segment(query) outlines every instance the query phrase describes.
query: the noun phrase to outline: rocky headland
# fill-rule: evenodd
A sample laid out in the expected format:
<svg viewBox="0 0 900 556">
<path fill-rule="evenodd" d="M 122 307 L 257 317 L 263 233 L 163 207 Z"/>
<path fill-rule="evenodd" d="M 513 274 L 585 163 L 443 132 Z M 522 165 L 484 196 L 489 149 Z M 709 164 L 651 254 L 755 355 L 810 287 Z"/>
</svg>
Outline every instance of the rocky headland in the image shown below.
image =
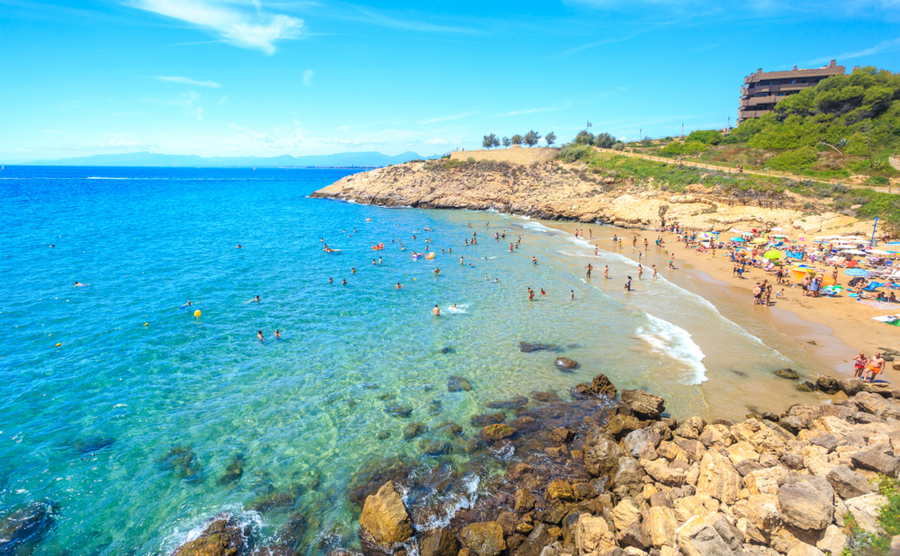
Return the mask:
<svg viewBox="0 0 900 556">
<path fill-rule="evenodd" d="M 674 190 L 656 178 L 639 179 L 614 169 L 588 166 L 581 162 L 567 163 L 536 154 L 534 162 L 522 164 L 490 160 L 499 153 L 478 150 L 479 160 L 446 159 L 407 163 L 354 174 L 314 193 L 313 197 L 330 198 L 380 206 L 452 209 L 494 210 L 541 219 L 604 223 L 622 227 L 653 228 L 676 222 L 691 229 L 724 231 L 734 227 L 780 227 L 787 233 L 811 234 L 871 232 L 872 224 L 835 210 L 830 199 L 805 197 L 788 190 L 760 190 L 725 187 L 724 182 L 732 176 L 706 170 L 697 183 Z"/>
<path fill-rule="evenodd" d="M 820 377 L 818 388 L 835 396 L 825 405 L 795 405 L 783 414 L 753 414 L 743 422 L 707 421 L 695 416 L 678 420 L 666 413 L 664 398 L 641 390 L 618 390 L 605 375 L 599 375 L 589 384 L 575 386 L 568 401 L 547 395 L 539 407 L 527 408 L 520 402 L 508 405 L 515 418 L 482 426 L 470 461 L 459 469 L 437 459 L 423 471 L 422 463 L 394 457 L 378 461 L 355 475 L 349 496 L 360 505 L 359 545 L 364 556 L 700 556 L 814 556 L 826 554 L 869 553 L 859 540 L 885 534 L 877 514 L 889 500 L 876 488 L 878 479 L 896 478 L 900 469 L 900 390 L 888 385 Z M 300 546 L 290 538 L 304 524 L 301 516 L 291 520 L 275 546 L 257 547 L 230 515 L 214 518 L 201 536 L 176 550 L 178 556 L 296 555 L 318 552 L 332 556 L 353 556 L 361 552 L 324 539 L 317 547 Z M 889 550 L 899 551 L 900 535 Z M 450 427 L 448 437 L 459 433 Z"/>
</svg>

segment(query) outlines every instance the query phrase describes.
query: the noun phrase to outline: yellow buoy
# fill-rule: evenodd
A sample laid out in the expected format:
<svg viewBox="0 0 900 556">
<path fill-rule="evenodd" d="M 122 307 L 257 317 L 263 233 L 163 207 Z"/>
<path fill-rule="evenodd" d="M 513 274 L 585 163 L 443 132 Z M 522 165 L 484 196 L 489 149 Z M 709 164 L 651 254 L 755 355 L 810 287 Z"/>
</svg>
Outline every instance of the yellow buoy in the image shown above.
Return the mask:
<svg viewBox="0 0 900 556">
<path fill-rule="evenodd" d="M 144 325 L 145 327 L 149 325 L 149 323 L 144 323 Z"/>
<path fill-rule="evenodd" d="M 58 343 L 54 346 L 57 347 L 61 347 L 62 344 L 60 343 Z"/>
<path fill-rule="evenodd" d="M 201 312 L 198 308 L 198 310 L 195 310 L 194 315 L 195 317 L 199 318 L 201 316 Z"/>
</svg>

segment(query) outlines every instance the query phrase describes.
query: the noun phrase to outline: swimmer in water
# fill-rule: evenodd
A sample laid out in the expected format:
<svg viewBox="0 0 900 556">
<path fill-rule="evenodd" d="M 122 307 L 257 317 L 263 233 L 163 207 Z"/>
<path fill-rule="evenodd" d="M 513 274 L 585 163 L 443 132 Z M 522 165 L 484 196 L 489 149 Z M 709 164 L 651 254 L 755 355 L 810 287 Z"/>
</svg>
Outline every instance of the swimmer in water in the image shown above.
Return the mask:
<svg viewBox="0 0 900 556">
<path fill-rule="evenodd" d="M 381 265 L 382 263 L 382 257 L 379 257 L 378 260 L 378 264 Z"/>
<path fill-rule="evenodd" d="M 397 291 L 398 290 L 402 289 L 402 287 L 401 283 L 398 282 L 395 287 L 396 287 Z"/>
<path fill-rule="evenodd" d="M 652 265 L 653 271 L 653 278 L 657 278 L 658 276 L 656 265 Z"/>
<path fill-rule="evenodd" d="M 538 262 L 535 255 L 534 257 L 533 255 L 532 260 L 533 265 L 537 265 L 538 263 Z"/>
<path fill-rule="evenodd" d="M 281 336 L 280 332 L 277 328 L 275 332 L 275 338 L 280 340 Z"/>
<path fill-rule="evenodd" d="M 542 288 L 541 287 L 540 292 L 542 296 L 546 295 L 546 293 L 544 289 Z"/>
<path fill-rule="evenodd" d="M 534 297 L 534 292 L 529 286 L 527 289 L 528 295 L 528 299 L 529 301 L 533 301 Z"/>
<path fill-rule="evenodd" d="M 372 261 L 372 265 L 376 265 L 377 263 L 376 264 L 376 259 L 373 259 Z"/>
<path fill-rule="evenodd" d="M 242 245 L 241 244 L 237 244 L 236 248 L 239 249 L 243 248 L 242 247 Z"/>
<path fill-rule="evenodd" d="M 450 309 L 453 311 L 455 311 L 457 310 L 457 306 L 454 302 L 454 305 L 453 303 Z"/>
<path fill-rule="evenodd" d="M 346 279 L 342 279 L 342 285 L 347 285 L 347 283 Z"/>
<path fill-rule="evenodd" d="M 441 274 L 441 272 L 439 268 L 437 266 L 433 272 L 436 276 Z"/>
<path fill-rule="evenodd" d="M 496 277 L 494 280 L 494 283 L 498 283 L 499 281 L 498 277 L 497 279 Z"/>
<path fill-rule="evenodd" d="M 432 315 L 436 316 L 440 316 L 440 310 L 438 305 L 436 304 L 433 309 L 432 311 Z"/>
<path fill-rule="evenodd" d="M 570 300 L 574 300 L 575 298 L 574 290 L 570 290 Z"/>
<path fill-rule="evenodd" d="M 246 303 L 258 302 L 257 303 L 261 302 L 260 296 L 257 295 L 252 299 L 245 302 Z"/>
<path fill-rule="evenodd" d="M 354 274 L 356 273 L 356 271 L 355 267 L 352 267 L 351 269 L 351 273 Z"/>
<path fill-rule="evenodd" d="M 464 258 L 462 257 L 460 257 L 460 265 L 464 265 Z"/>
<path fill-rule="evenodd" d="M 74 286 L 75 287 L 85 287 L 90 285 L 88 284 L 84 284 L 77 281 L 75 281 Z"/>
<path fill-rule="evenodd" d="M 265 341 L 261 330 L 259 330 L 257 334 L 257 336 L 260 342 L 264 342 Z"/>
<path fill-rule="evenodd" d="M 330 284 L 333 283 L 333 277 L 330 277 L 328 281 L 329 281 Z"/>
</svg>

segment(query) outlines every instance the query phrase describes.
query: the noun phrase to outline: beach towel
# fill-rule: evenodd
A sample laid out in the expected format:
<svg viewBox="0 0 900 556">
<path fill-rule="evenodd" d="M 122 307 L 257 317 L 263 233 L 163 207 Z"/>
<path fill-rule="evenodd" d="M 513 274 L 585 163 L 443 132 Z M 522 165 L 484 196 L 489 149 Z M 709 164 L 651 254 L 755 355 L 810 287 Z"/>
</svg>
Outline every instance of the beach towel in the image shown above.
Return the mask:
<svg viewBox="0 0 900 556">
<path fill-rule="evenodd" d="M 898 320 L 898 317 L 893 315 L 888 315 L 886 316 L 872 317 L 872 319 L 881 322 L 886 323 L 890 323 L 894 322 Z"/>
<path fill-rule="evenodd" d="M 884 309 L 888 310 L 891 309 L 895 309 L 899 306 L 897 304 L 888 302 L 883 302 L 871 300 L 859 300 L 859 303 L 861 303 L 875 307 L 880 309 Z"/>
</svg>

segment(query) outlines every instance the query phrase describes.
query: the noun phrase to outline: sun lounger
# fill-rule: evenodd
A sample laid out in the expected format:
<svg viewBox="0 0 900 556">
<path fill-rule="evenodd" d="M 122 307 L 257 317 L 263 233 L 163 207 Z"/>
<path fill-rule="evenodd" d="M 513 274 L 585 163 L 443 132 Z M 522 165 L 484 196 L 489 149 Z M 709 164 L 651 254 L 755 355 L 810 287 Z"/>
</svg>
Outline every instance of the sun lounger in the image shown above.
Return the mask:
<svg viewBox="0 0 900 556">
<path fill-rule="evenodd" d="M 874 282 L 874 281 L 870 283 L 864 288 L 863 287 L 863 291 L 866 291 L 870 292 L 884 285 L 884 283 Z"/>
</svg>

